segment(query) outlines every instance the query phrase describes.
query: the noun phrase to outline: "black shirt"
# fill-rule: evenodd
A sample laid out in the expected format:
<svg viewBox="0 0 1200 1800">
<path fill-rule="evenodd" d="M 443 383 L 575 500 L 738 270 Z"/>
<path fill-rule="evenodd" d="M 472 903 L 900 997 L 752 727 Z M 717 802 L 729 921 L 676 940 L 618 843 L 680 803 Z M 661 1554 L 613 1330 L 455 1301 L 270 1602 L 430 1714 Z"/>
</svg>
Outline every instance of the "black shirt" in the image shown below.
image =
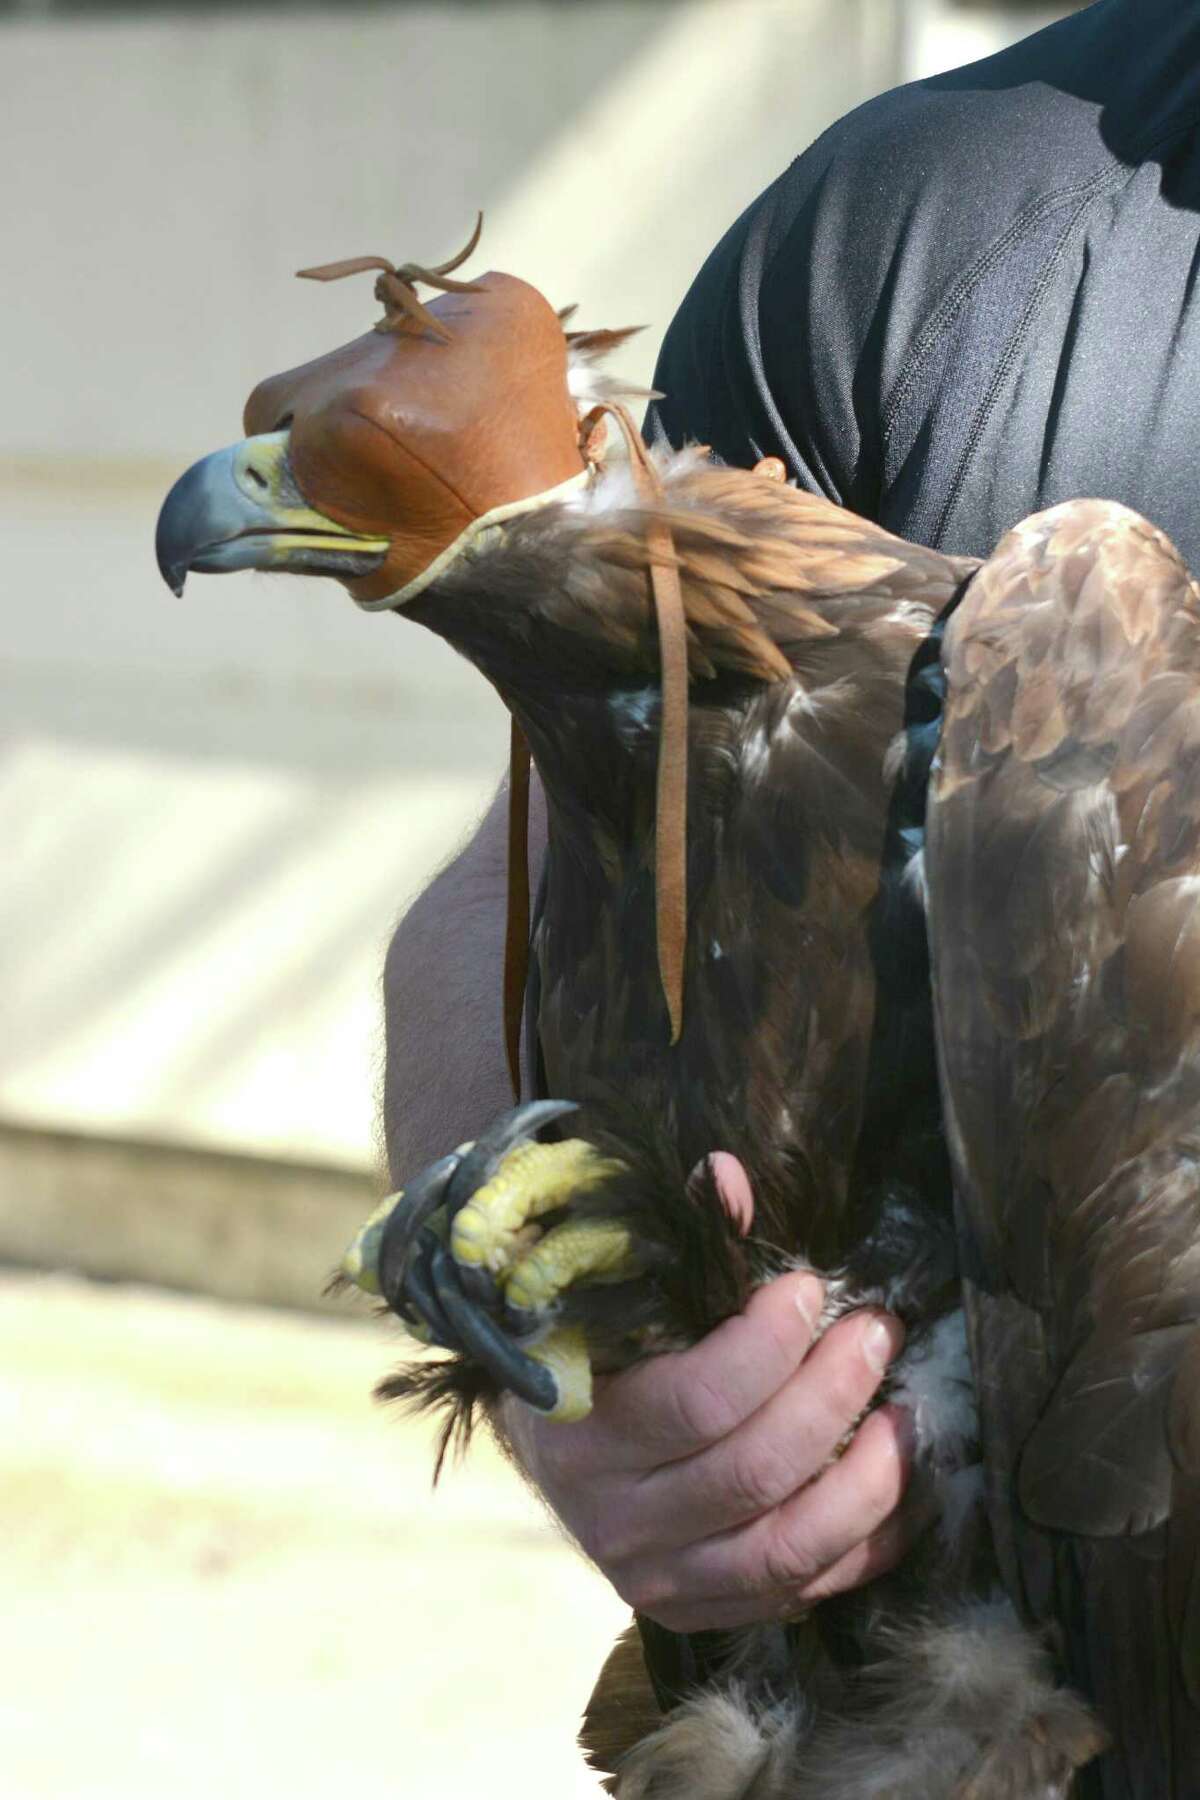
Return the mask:
<svg viewBox="0 0 1200 1800">
<path fill-rule="evenodd" d="M 671 440 L 698 439 L 734 465 L 778 454 L 798 480 L 900 533 L 947 551 L 986 554 L 1019 518 L 1068 497 L 1118 498 L 1163 526 L 1195 569 L 1200 558 L 1200 0 L 1103 0 L 992 58 L 876 97 L 829 129 L 739 219 L 706 263 L 667 333 L 655 382 L 667 396 L 652 413 Z"/>
</svg>

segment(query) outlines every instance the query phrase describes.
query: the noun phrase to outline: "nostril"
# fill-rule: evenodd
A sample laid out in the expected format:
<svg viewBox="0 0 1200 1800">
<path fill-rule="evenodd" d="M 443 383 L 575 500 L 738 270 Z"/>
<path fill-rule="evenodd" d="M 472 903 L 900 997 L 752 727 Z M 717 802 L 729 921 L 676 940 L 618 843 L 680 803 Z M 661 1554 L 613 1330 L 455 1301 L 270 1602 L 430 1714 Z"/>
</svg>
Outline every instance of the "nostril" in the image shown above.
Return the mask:
<svg viewBox="0 0 1200 1800">
<path fill-rule="evenodd" d="M 246 474 L 251 483 L 261 490 L 266 492 L 269 488 L 269 481 L 251 464 L 246 464 Z"/>
</svg>

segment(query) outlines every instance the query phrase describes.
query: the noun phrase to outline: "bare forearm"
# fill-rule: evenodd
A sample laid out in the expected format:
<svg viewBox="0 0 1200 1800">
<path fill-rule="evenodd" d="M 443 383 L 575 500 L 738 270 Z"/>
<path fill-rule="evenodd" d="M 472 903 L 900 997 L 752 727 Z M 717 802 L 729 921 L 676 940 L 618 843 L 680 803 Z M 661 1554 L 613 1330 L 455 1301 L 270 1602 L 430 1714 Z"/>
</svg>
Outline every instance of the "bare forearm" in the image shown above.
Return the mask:
<svg viewBox="0 0 1200 1800">
<path fill-rule="evenodd" d="M 389 1168 L 395 1184 L 479 1130 L 512 1101 L 504 1056 L 501 987 L 507 882 L 506 855 L 507 786 L 498 793 L 474 837 L 421 894 L 398 925 L 387 954 L 384 975 L 386 1050 L 383 1121 Z M 545 853 L 544 799 L 535 781 L 531 791 L 530 858 L 534 881 Z"/>
</svg>

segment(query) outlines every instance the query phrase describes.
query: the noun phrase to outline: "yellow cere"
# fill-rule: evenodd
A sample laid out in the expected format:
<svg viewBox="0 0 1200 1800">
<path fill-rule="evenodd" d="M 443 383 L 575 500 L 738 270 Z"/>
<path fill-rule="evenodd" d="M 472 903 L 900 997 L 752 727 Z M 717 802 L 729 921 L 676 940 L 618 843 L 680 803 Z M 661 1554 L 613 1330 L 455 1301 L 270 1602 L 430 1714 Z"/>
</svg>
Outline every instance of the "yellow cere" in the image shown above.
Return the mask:
<svg viewBox="0 0 1200 1800">
<path fill-rule="evenodd" d="M 385 552 L 390 545 L 385 537 L 363 537 L 302 502 L 297 503 L 288 465 L 289 432 L 285 430 L 250 437 L 235 448 L 232 471 L 235 484 L 254 506 L 269 512 L 276 541 L 273 547 L 273 560 L 281 561 L 287 548 L 344 548 L 349 544 L 365 552 Z"/>
</svg>

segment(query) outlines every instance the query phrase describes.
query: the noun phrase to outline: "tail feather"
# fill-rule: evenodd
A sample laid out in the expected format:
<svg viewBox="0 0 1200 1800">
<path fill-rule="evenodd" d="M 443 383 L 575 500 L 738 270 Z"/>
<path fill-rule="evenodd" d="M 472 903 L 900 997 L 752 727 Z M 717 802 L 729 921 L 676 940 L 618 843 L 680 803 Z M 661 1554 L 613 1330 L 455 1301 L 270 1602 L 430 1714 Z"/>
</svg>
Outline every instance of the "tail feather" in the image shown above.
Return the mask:
<svg viewBox="0 0 1200 1800">
<path fill-rule="evenodd" d="M 638 1743 L 662 1726 L 662 1714 L 647 1670 L 641 1637 L 636 1622 L 621 1633 L 605 1661 L 585 1709 L 577 1741 L 589 1766 L 598 1773 L 607 1792 L 616 1793 L 616 1772 L 621 1762 Z"/>
<path fill-rule="evenodd" d="M 436 1416 L 440 1425 L 435 1452 L 433 1482 L 436 1486 L 448 1457 L 458 1460 L 465 1454 L 480 1419 L 492 1412 L 499 1397 L 495 1384 L 483 1369 L 454 1355 L 415 1360 L 399 1369 L 376 1385 L 375 1398 L 383 1402 L 397 1402 L 410 1414 Z"/>
</svg>

